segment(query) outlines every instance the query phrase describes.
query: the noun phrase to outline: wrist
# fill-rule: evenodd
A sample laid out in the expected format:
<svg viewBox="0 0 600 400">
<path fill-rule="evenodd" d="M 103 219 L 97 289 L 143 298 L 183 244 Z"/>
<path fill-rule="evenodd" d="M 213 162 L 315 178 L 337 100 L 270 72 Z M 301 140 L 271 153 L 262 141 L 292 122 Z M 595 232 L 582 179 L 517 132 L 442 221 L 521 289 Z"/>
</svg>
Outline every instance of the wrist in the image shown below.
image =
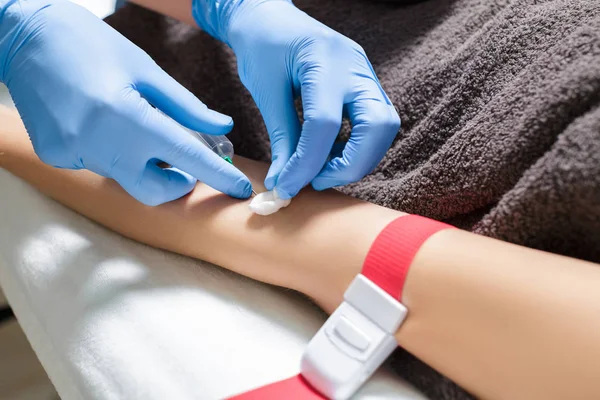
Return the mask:
<svg viewBox="0 0 600 400">
<path fill-rule="evenodd" d="M 195 21 L 200 28 L 213 37 L 225 43 L 231 47 L 230 38 L 229 38 L 232 21 L 240 15 L 248 11 L 261 4 L 269 2 L 279 2 L 292 3 L 291 0 L 196 0 L 192 0 L 192 15 Z"/>
</svg>

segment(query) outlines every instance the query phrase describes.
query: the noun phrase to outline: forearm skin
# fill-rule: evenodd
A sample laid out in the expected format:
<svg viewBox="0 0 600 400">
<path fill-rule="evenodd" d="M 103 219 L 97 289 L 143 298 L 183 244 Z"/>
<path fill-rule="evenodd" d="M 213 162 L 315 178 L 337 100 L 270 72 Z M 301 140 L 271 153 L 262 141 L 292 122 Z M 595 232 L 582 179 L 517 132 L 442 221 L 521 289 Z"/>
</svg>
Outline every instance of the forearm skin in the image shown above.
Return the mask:
<svg viewBox="0 0 600 400">
<path fill-rule="evenodd" d="M 458 230 L 438 232 L 425 242 L 413 262 L 405 284 L 402 301 L 409 308 L 409 316 L 396 335 L 399 344 L 479 397 L 491 399 L 600 399 L 600 386 L 597 381 L 600 371 L 600 269 L 598 265 L 522 247 Z M 351 198 L 334 191 L 317 192 L 306 188 L 288 207 L 269 217 L 255 216 L 248 209 L 248 202 L 229 198 L 200 183 L 191 194 L 179 200 L 156 207 L 143 206 L 125 193 L 116 183 L 89 172 L 58 170 L 45 165 L 38 160 L 16 114 L 0 107 L 0 166 L 27 181 L 51 197 L 84 215 L 126 236 L 153 246 L 209 261 L 255 279 L 303 292 L 331 314 L 342 300 L 345 289 L 361 267 L 371 244 L 384 226 L 404 214 Z M 238 157 L 235 162 L 251 179 L 256 189 L 261 191 L 267 165 Z"/>
</svg>

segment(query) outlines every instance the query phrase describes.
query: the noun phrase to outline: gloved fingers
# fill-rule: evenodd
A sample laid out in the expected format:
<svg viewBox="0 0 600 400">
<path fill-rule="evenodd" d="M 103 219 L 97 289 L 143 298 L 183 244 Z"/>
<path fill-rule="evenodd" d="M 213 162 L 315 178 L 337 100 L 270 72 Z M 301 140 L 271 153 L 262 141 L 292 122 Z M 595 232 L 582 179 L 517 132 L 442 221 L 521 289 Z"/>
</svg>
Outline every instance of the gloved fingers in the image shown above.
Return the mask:
<svg viewBox="0 0 600 400">
<path fill-rule="evenodd" d="M 280 174 L 287 162 L 288 162 L 297 146 L 301 128 L 294 102 L 292 91 L 284 85 L 274 86 L 278 89 L 256 102 L 263 117 L 269 134 L 271 145 L 271 164 L 265 179 L 264 183 L 267 190 L 273 190 Z"/>
<path fill-rule="evenodd" d="M 162 169 L 150 160 L 141 171 L 134 172 L 129 168 L 122 167 L 113 169 L 113 178 L 132 196 L 142 203 L 149 206 L 155 206 L 172 201 L 186 195 L 195 187 L 196 179 L 184 172 L 173 168 Z"/>
<path fill-rule="evenodd" d="M 310 183 L 324 166 L 341 127 L 343 104 L 343 95 L 340 90 L 341 85 L 337 78 L 326 72 L 327 68 L 315 65 L 302 70 L 299 75 L 303 105 L 304 121 L 297 147 L 280 174 L 276 184 L 277 192 L 282 199 L 288 199 L 295 196 L 303 187 Z"/>
<path fill-rule="evenodd" d="M 312 186 L 317 190 L 322 190 L 358 181 L 373 170 L 383 158 L 395 138 L 400 127 L 400 119 L 393 106 L 381 101 L 369 99 L 356 101 L 346 105 L 353 125 L 350 138 L 343 150 L 341 156 L 332 159 L 312 182 Z"/>
<path fill-rule="evenodd" d="M 148 128 L 162 138 L 159 144 L 152 150 L 153 156 L 183 171 L 219 191 L 236 198 L 248 198 L 251 194 L 252 187 L 250 181 L 242 172 L 226 161 L 221 158 L 208 148 L 197 138 L 183 129 L 174 122 L 152 110 L 156 115 L 150 119 L 155 122 Z"/>
<path fill-rule="evenodd" d="M 182 125 L 190 129 L 201 132 L 214 135 L 223 135 L 229 133 L 233 127 L 233 121 L 231 117 L 210 109 L 188 90 L 157 66 L 147 73 L 147 77 L 136 82 L 136 87 L 142 96 L 147 99 L 150 103 L 161 110 L 166 114 Z"/>
<path fill-rule="evenodd" d="M 361 48 L 360 55 L 364 60 L 366 67 L 370 70 L 370 75 L 360 80 L 359 87 L 361 87 L 365 89 L 361 92 L 354 91 L 353 101 L 356 101 L 370 99 L 378 99 L 393 107 L 393 104 L 385 92 L 379 80 L 369 59 Z"/>
<path fill-rule="evenodd" d="M 346 104 L 344 111 L 350 119 L 353 128 L 348 142 L 344 147 L 342 153 L 336 157 L 332 157 L 316 178 L 312 182 L 312 186 L 317 190 L 322 190 L 336 186 L 340 186 L 360 180 L 377 166 L 391 145 L 400 127 L 400 120 L 391 102 L 385 93 L 374 73 L 372 66 L 364 54 L 359 52 L 370 72 L 366 73 L 353 83 L 352 90 L 348 95 L 350 101 Z"/>
</svg>

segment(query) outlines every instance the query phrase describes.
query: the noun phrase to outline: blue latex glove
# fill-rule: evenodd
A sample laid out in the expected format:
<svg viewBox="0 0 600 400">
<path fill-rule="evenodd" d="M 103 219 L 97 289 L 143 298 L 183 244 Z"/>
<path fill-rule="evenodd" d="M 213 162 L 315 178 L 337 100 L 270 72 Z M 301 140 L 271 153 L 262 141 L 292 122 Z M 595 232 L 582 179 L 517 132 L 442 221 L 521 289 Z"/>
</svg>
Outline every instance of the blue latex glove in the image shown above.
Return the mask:
<svg viewBox="0 0 600 400">
<path fill-rule="evenodd" d="M 229 44 L 236 54 L 240 78 L 252 95 L 261 112 L 271 139 L 272 153 L 272 164 L 264 184 L 269 190 L 276 186 L 278 195 L 286 199 L 295 196 L 301 188 L 311 182 L 315 189 L 320 190 L 357 181 L 375 168 L 391 145 L 400 127 L 400 119 L 392 104 L 382 88 L 364 51 L 358 44 L 315 20 L 286 0 L 193 0 L 193 15 L 198 24 L 211 35 Z M 343 114 L 348 116 L 352 124 L 351 138 L 341 152 L 332 149 L 340 128 Z M 303 98 L 304 124 L 300 126 L 293 100 L 299 95 Z"/>
<path fill-rule="evenodd" d="M 36 152 L 42 161 L 57 167 L 73 169 L 85 168 L 115 180 L 130 194 L 147 205 L 155 205 L 176 199 L 190 192 L 198 179 L 218 190 L 235 197 L 245 198 L 251 194 L 251 183 L 241 172 L 220 158 L 171 120 L 152 108 L 149 102 L 183 125 L 191 129 L 217 135 L 227 134 L 234 125 L 230 117 L 211 110 L 167 74 L 144 52 L 87 10 L 66 0 L 0 0 L 0 80 L 7 85 L 29 134 Z M 174 167 L 163 169 L 157 166 L 158 159 Z"/>
</svg>

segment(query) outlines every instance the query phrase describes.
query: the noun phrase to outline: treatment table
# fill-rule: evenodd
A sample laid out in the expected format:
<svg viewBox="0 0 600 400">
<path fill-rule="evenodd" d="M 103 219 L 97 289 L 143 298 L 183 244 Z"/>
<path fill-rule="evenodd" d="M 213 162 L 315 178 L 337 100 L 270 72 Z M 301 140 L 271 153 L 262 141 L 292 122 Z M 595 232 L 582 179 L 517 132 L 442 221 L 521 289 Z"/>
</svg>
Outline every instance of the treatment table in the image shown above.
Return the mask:
<svg viewBox="0 0 600 400">
<path fill-rule="evenodd" d="M 159 250 L 131 241 L 96 224 L 53 201 L 6 171 L 0 169 L 0 284 L 34 350 L 63 400 L 97 399 L 108 400 L 221 399 L 298 373 L 301 355 L 309 340 L 326 318 L 314 305 L 298 294 L 262 284 L 212 265 Z M 355 397 L 361 399 L 425 399 L 422 395 L 397 376 L 382 368 Z"/>
</svg>

